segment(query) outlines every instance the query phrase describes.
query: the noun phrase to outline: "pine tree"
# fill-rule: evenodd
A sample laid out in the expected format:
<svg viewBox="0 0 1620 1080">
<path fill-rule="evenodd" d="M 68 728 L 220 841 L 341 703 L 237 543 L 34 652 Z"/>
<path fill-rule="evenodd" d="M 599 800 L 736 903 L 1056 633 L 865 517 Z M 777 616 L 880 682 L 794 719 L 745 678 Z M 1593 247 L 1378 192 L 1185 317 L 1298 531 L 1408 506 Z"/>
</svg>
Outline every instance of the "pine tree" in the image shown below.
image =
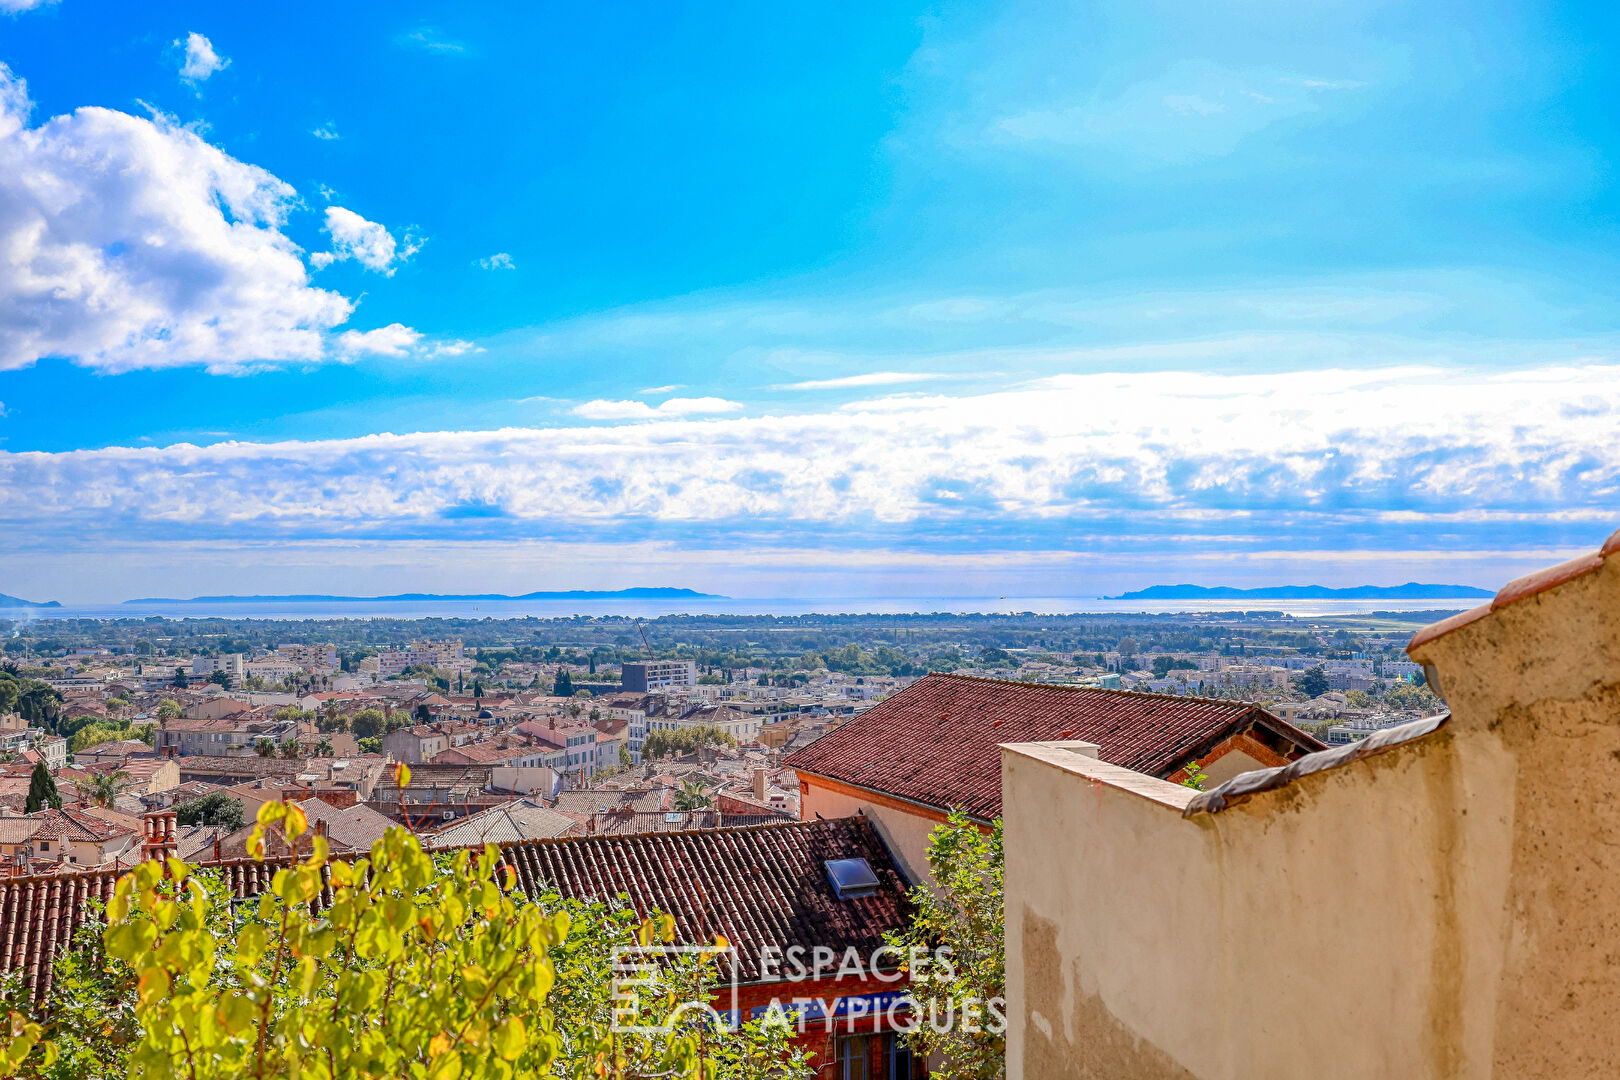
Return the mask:
<svg viewBox="0 0 1620 1080">
<path fill-rule="evenodd" d="M 58 810 L 61 806 L 61 801 L 53 778 L 46 764 L 42 761 L 35 764 L 31 777 L 29 791 L 25 804 L 25 811 L 32 814 L 47 806 Z"/>
</svg>

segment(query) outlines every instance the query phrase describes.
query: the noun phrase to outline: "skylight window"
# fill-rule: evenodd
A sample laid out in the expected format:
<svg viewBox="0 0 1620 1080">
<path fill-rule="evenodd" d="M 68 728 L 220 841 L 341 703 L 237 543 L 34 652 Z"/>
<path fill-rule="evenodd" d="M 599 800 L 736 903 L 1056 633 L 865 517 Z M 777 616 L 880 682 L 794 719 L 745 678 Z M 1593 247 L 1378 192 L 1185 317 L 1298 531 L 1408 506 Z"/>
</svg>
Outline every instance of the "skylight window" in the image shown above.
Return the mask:
<svg viewBox="0 0 1620 1080">
<path fill-rule="evenodd" d="M 878 891 L 879 881 L 865 857 L 824 861 L 828 878 L 839 898 L 846 899 L 872 895 Z"/>
</svg>

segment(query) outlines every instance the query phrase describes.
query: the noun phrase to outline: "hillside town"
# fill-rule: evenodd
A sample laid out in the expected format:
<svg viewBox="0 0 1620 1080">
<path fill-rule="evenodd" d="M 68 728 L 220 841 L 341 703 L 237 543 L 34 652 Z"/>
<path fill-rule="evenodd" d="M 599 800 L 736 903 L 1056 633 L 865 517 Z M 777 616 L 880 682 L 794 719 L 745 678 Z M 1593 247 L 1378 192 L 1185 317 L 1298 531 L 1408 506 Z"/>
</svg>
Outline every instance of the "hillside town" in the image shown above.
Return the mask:
<svg viewBox="0 0 1620 1080">
<path fill-rule="evenodd" d="M 243 857 L 256 810 L 267 800 L 297 801 L 341 851 L 366 851 L 392 823 L 404 825 L 432 845 L 742 826 L 801 818 L 801 780 L 785 760 L 901 693 L 931 671 L 1019 685 L 1092 690 L 1131 697 L 1251 703 L 1322 745 L 1350 743 L 1433 710 L 1438 700 L 1400 649 L 1400 623 L 1381 630 L 1238 616 L 1219 623 L 1151 619 L 1117 626 L 1035 618 L 1004 626 L 960 616 L 934 628 L 851 624 L 774 645 L 780 656 L 738 640 L 716 647 L 714 626 L 664 650 L 669 656 L 605 645 L 468 644 L 456 637 L 412 637 L 381 647 L 318 640 L 256 645 L 162 620 L 107 627 L 37 621 L 10 626 L 0 687 L 0 817 L 8 873 L 19 875 L 128 864 L 140 858 L 145 816 L 170 811 L 173 844 L 183 859 L 223 861 Z"/>
<path fill-rule="evenodd" d="M 973 650 L 907 635 L 895 666 L 948 654 L 947 670 L 881 674 L 871 641 L 726 668 L 689 655 L 629 656 L 546 647 L 541 661 L 437 636 L 346 658 L 330 644 L 190 653 L 154 624 L 145 647 L 64 647 L 36 622 L 0 677 L 12 740 L 0 779 L 0 910 L 8 935 L 0 976 L 10 997 L 47 1015 L 80 1009 L 77 949 L 99 932 L 102 905 L 144 880 L 160 913 L 194 873 L 235 903 L 259 897 L 261 930 L 271 893 L 304 880 L 315 934 L 361 866 L 393 861 L 405 836 L 451 875 L 482 851 L 473 882 L 487 904 L 501 892 L 609 920 L 663 918 L 679 948 L 721 948 L 724 983 L 704 984 L 701 1003 L 734 1038 L 768 1014 L 789 1026 L 766 1060 L 850 1080 L 919 1080 L 967 1058 L 992 1062 L 984 1075 L 1057 1077 L 1290 1075 L 1293 1048 L 1225 1022 L 1207 1034 L 1239 1071 L 1207 1068 L 1189 1037 L 1210 1007 L 1198 981 L 1172 976 L 1204 940 L 1231 944 L 1206 961 L 1239 999 L 1240 1012 L 1305 1021 L 1333 1002 L 1387 1032 L 1401 1059 L 1441 1062 L 1419 1076 L 1578 1075 L 1564 1066 L 1610 1055 L 1611 967 L 1591 968 L 1592 987 L 1572 989 L 1563 969 L 1582 964 L 1615 905 L 1587 884 L 1606 875 L 1605 855 L 1548 842 L 1559 823 L 1611 828 L 1613 804 L 1559 778 L 1612 758 L 1618 532 L 1598 552 L 1509 583 L 1489 603 L 1409 631 L 1387 613 L 1345 620 L 1144 620 L 1098 649 L 1106 622 L 1027 626 Z M 998 1027 L 955 1022 L 935 1038 L 918 1034 L 943 992 L 885 951 L 939 936 L 982 952 Z M 1453 1005 L 1431 1001 L 1416 1025 L 1375 988 L 1401 985 L 1416 958 L 1478 1018 L 1481 1001 L 1521 1003 L 1476 1038 L 1437 1022 Z M 1332 1032 L 1333 1076 L 1390 1075 L 1376 1046 Z M 1549 1043 L 1515 1037 L 1519 1012 L 1561 1029 Z M 1317 978 L 1350 937 L 1357 962 L 1330 984 Z M 1491 987 L 1453 981 L 1458 957 L 1490 973 Z M 1274 936 L 1331 914 L 1335 933 Z M 434 933 L 425 893 L 399 907 Z M 1496 903 L 1517 908 L 1531 933 L 1506 927 Z M 619 967 L 581 990 L 622 986 Z M 1561 748 L 1589 743 L 1593 752 L 1571 761 Z M 1091 1038 L 1101 1028 L 1131 1032 L 1131 1039 Z"/>
</svg>

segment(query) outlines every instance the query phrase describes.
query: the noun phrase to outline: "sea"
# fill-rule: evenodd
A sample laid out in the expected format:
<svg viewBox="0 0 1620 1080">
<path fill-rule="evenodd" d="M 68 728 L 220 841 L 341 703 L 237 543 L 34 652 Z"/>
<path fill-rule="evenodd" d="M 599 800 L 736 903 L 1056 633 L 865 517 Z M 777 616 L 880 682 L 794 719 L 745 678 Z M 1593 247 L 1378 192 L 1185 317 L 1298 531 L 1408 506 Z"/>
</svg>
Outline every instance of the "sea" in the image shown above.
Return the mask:
<svg viewBox="0 0 1620 1080">
<path fill-rule="evenodd" d="M 602 598 L 513 600 L 272 600 L 64 605 L 59 608 L 0 611 L 0 618 L 24 619 L 210 618 L 286 620 L 459 618 L 464 619 L 564 618 L 577 615 L 652 618 L 668 615 L 771 615 L 1036 614 L 1040 615 L 1095 614 L 1163 615 L 1189 613 L 1280 612 L 1299 617 L 1417 611 L 1432 612 L 1461 611 L 1482 601 L 1462 599 L 1388 599 L 1354 600 L 1318 599 L 1119 600 L 1102 597 L 863 597 L 816 598 Z"/>
</svg>

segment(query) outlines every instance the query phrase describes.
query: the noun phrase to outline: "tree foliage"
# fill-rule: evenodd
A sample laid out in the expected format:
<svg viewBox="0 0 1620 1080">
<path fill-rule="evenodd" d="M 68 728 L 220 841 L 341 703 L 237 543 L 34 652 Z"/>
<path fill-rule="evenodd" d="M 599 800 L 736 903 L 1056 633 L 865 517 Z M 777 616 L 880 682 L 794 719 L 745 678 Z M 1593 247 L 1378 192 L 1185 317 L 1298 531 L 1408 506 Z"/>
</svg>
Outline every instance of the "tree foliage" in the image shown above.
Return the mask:
<svg viewBox="0 0 1620 1080">
<path fill-rule="evenodd" d="M 350 718 L 350 729 L 357 739 L 376 738 L 385 733 L 386 723 L 386 716 L 380 709 L 368 708 L 355 712 Z"/>
<path fill-rule="evenodd" d="M 119 880 L 106 912 L 102 955 L 93 946 L 76 958 L 63 957 L 43 1024 L 12 1012 L 11 1042 L 0 1050 L 0 1072 L 32 1077 L 230 1078 L 410 1078 L 416 1080 L 535 1077 L 635 1080 L 807 1080 L 811 1073 L 782 1025 L 748 1024 L 732 1033 L 704 1023 L 677 1023 L 660 1030 L 627 1033 L 622 1025 L 661 1025 L 684 1003 L 710 1000 L 716 982 L 711 963 L 698 957 L 655 971 L 628 1017 L 612 993 L 614 949 L 672 940 L 674 920 L 657 914 L 640 921 L 627 907 L 524 896 L 495 846 L 434 858 L 406 831 L 395 826 L 354 864 L 329 860 L 325 837 L 314 836 L 310 857 L 278 870 L 258 902 L 233 904 L 219 877 L 176 860 L 145 862 Z M 299 807 L 274 801 L 263 804 L 249 846 L 259 859 L 270 826 L 295 840 L 309 828 Z M 323 884 L 330 885 L 331 903 L 321 907 Z M 10 1003 L 22 1001 L 13 980 Z"/>
<path fill-rule="evenodd" d="M 1315 667 L 1306 671 L 1295 680 L 1295 688 L 1310 698 L 1315 698 L 1329 691 L 1329 682 L 1325 672 L 1321 667 Z"/>
<path fill-rule="evenodd" d="M 174 805 L 178 824 L 188 826 L 198 825 L 223 827 L 234 831 L 243 827 L 246 822 L 243 804 L 239 799 L 222 791 L 214 791 Z"/>
<path fill-rule="evenodd" d="M 884 936 L 905 958 L 919 1022 L 904 1037 L 914 1053 L 923 1056 L 939 1055 L 940 1064 L 930 1075 L 948 1080 L 997 1080 L 1005 1074 L 1005 1025 L 1001 1020 L 1005 991 L 1003 904 L 1003 834 L 999 818 L 987 832 L 958 811 L 931 834 L 926 857 L 937 887 L 918 886 L 911 894 L 917 909 L 909 927 Z M 935 960 L 919 970 L 909 968 L 914 951 L 947 950 L 948 963 Z M 947 1017 L 952 1021 L 937 1026 L 929 1021 Z"/>
<path fill-rule="evenodd" d="M 105 808 L 111 808 L 119 794 L 134 781 L 132 775 L 125 770 L 119 769 L 110 772 L 93 774 L 87 782 L 80 782 L 76 785 L 82 794 L 94 805 Z"/>
<path fill-rule="evenodd" d="M 715 724 L 699 724 L 670 730 L 657 730 L 648 735 L 643 744 L 642 753 L 645 758 L 657 759 L 675 754 L 689 754 L 706 747 L 736 746 L 736 739 Z"/>
<path fill-rule="evenodd" d="M 21 675 L 14 669 L 0 670 L 0 713 L 18 712 L 29 726 L 56 731 L 61 700 L 60 694 L 48 684 L 40 680 Z"/>
<path fill-rule="evenodd" d="M 133 726 L 127 721 L 95 717 L 73 732 L 69 739 L 69 752 L 75 754 L 106 742 L 134 739 L 150 742 L 150 725 Z"/>
<path fill-rule="evenodd" d="M 678 789 L 674 793 L 674 806 L 676 810 L 685 812 L 707 807 L 711 805 L 711 799 L 700 782 L 689 779 L 683 781 Z"/>
<path fill-rule="evenodd" d="M 47 806 L 54 809 L 61 808 L 61 799 L 54 780 L 48 768 L 42 760 L 35 764 L 30 777 L 30 785 L 25 804 L 26 813 L 34 813 Z"/>
</svg>

